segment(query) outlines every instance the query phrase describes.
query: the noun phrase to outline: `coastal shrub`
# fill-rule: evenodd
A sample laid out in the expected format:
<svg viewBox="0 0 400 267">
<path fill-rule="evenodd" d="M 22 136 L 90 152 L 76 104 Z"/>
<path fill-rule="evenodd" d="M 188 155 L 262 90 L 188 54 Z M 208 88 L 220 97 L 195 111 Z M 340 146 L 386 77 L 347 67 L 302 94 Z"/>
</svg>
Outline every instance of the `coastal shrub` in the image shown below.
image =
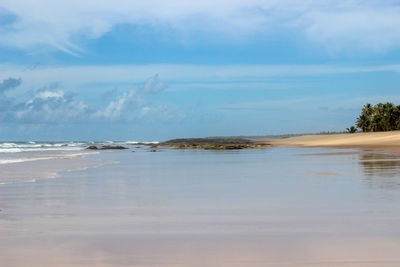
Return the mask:
<svg viewBox="0 0 400 267">
<path fill-rule="evenodd" d="M 361 129 L 364 132 L 374 132 L 385 131 L 400 130 L 400 104 L 398 107 L 392 103 L 388 102 L 384 104 L 382 102 L 375 105 L 367 104 L 363 106 L 362 111 L 360 115 L 357 120 L 357 127 Z"/>
</svg>

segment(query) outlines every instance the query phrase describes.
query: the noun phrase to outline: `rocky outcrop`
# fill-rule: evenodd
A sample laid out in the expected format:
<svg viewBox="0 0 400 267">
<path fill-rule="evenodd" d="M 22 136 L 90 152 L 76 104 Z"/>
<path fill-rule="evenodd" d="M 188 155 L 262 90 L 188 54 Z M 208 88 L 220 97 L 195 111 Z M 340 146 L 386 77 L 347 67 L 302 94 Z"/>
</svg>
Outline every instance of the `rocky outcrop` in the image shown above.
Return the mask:
<svg viewBox="0 0 400 267">
<path fill-rule="evenodd" d="M 110 150 L 114 149 L 119 150 L 123 149 L 127 149 L 129 148 L 117 145 L 114 146 L 110 145 L 104 145 L 100 147 L 94 146 L 90 146 L 85 149 L 92 150 Z"/>
<path fill-rule="evenodd" d="M 123 149 L 127 149 L 129 148 L 117 145 L 114 146 L 110 145 L 103 145 L 100 149 L 100 150 L 115 149 L 119 149 L 119 150 Z"/>
<path fill-rule="evenodd" d="M 163 147 L 169 148 L 186 149 L 193 149 L 216 150 L 229 150 L 242 149 L 261 148 L 270 147 L 270 144 L 255 142 L 251 140 L 242 138 L 189 138 L 187 139 L 175 139 L 164 142 L 159 144 L 158 146 Z"/>
</svg>

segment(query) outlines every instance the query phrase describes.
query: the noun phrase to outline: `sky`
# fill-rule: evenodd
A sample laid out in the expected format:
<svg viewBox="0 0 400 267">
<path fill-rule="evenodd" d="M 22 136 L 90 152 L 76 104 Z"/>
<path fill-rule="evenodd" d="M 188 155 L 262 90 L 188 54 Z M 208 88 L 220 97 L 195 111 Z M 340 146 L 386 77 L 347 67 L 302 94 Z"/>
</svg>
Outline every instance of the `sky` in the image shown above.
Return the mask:
<svg viewBox="0 0 400 267">
<path fill-rule="evenodd" d="M 200 1 L 124 0 L 56 0 L 0 0 L 0 141 L 47 140 L 163 140 L 182 137 L 229 136 L 245 136 L 342 131 L 354 124 L 364 103 L 391 102 L 400 105 L 400 1 L 389 0 L 349 1 L 313 0 L 204 0 Z"/>
</svg>

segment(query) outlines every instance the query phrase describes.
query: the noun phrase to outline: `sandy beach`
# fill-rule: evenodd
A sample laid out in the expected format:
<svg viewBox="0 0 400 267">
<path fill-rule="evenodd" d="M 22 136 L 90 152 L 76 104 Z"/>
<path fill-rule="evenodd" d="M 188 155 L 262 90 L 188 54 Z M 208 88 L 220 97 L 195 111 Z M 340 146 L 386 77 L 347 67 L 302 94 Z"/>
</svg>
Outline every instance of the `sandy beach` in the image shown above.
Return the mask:
<svg viewBox="0 0 400 267">
<path fill-rule="evenodd" d="M 329 134 L 307 135 L 286 138 L 262 140 L 257 142 L 269 143 L 274 146 L 291 147 L 335 147 L 358 148 L 371 148 L 394 149 L 400 148 L 400 131 L 393 131 L 389 132 L 377 132 L 359 133 Z"/>
</svg>

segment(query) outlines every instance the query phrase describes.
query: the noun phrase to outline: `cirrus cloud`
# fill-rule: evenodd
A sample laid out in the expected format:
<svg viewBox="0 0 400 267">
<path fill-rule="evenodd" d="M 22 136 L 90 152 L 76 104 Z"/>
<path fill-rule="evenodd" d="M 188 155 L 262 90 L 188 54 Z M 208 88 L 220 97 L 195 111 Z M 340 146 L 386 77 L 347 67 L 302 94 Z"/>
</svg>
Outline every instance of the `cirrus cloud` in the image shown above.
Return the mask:
<svg viewBox="0 0 400 267">
<path fill-rule="evenodd" d="M 95 1 L 65 0 L 56 1 L 48 0 L 1 0 L 0 5 L 4 13 L 12 14 L 16 18 L 1 27 L 1 44 L 24 49 L 29 49 L 42 45 L 51 46 L 64 52 L 76 55 L 83 52 L 80 40 L 98 38 L 113 30 L 116 25 L 128 25 L 153 29 L 171 34 L 174 38 L 202 33 L 213 38 L 205 37 L 203 41 L 218 38 L 229 42 L 236 38 L 245 38 L 249 36 L 291 35 L 294 31 L 310 42 L 320 44 L 331 51 L 356 50 L 361 49 L 374 52 L 383 52 L 400 47 L 400 15 L 400 7 L 397 1 L 368 0 L 350 1 L 318 0 L 299 1 L 293 0 L 214 0 L 192 1 L 179 0 L 167 1 L 160 0 L 138 1 L 117 0 L 113 1 L 99 0 Z"/>
</svg>

